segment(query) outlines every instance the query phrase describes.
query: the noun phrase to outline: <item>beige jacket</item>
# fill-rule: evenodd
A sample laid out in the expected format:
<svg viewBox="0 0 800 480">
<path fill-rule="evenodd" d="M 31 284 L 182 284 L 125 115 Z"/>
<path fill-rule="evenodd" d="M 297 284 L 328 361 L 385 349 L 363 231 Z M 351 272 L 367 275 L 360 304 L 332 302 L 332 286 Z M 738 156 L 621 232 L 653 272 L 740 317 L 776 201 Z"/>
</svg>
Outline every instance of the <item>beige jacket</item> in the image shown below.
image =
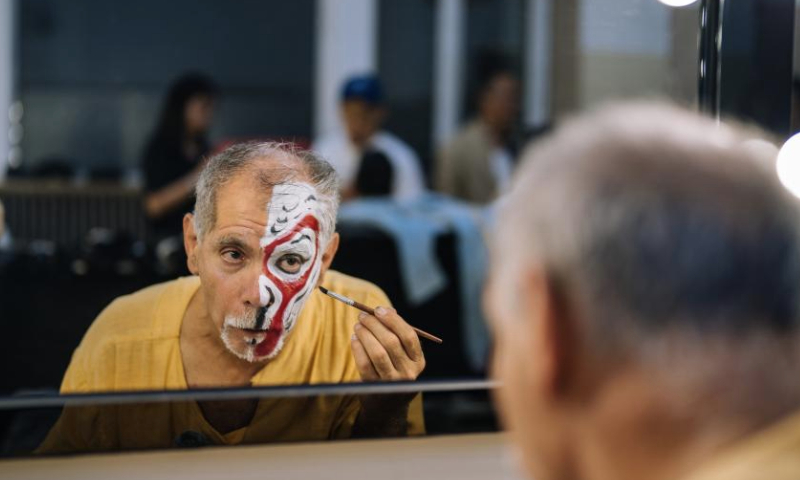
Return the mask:
<svg viewBox="0 0 800 480">
<path fill-rule="evenodd" d="M 436 159 L 435 178 L 435 189 L 440 192 L 467 201 L 477 203 L 487 203 L 492 201 L 497 197 L 496 184 L 490 164 L 490 157 L 494 148 L 489 132 L 483 123 L 477 119 L 472 121 L 455 136 L 440 152 Z"/>
</svg>

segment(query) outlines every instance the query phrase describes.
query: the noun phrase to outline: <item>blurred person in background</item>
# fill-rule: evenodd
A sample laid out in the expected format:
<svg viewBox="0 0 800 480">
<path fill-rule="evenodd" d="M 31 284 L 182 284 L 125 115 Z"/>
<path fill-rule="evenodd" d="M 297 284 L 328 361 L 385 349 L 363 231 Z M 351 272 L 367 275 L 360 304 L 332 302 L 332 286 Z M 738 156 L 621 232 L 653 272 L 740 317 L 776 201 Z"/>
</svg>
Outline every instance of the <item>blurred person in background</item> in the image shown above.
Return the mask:
<svg viewBox="0 0 800 480">
<path fill-rule="evenodd" d="M 485 299 L 497 340 L 492 368 L 503 386 L 497 395 L 502 418 L 529 475 L 538 480 L 794 480 L 800 478 L 800 212 L 798 201 L 782 188 L 775 173 L 774 150 L 743 148 L 752 135 L 674 107 L 641 104 L 611 107 L 572 121 L 528 152 L 511 194 L 504 198 L 491 249 L 494 261 Z"/>
<path fill-rule="evenodd" d="M 342 181 L 343 196 L 345 200 L 353 195 L 355 178 L 358 172 L 362 157 L 367 152 L 381 152 L 391 163 L 393 173 L 391 196 L 398 200 L 411 200 L 420 196 L 425 190 L 424 179 L 419 158 L 411 147 L 394 135 L 381 129 L 387 114 L 382 84 L 375 75 L 352 76 L 343 86 L 341 96 L 341 114 L 345 129 L 324 136 L 315 140 L 312 149 L 320 153 L 334 166 Z"/>
<path fill-rule="evenodd" d="M 514 162 L 516 148 L 515 135 L 519 111 L 519 82 L 514 74 L 506 70 L 498 70 L 488 76 L 480 90 L 478 100 L 478 113 L 442 150 L 437 158 L 435 178 L 435 186 L 438 191 L 469 202 L 484 204 L 492 201 L 509 188 Z"/>
<path fill-rule="evenodd" d="M 150 222 L 152 234 L 156 243 L 168 238 L 176 239 L 174 250 L 182 251 L 182 223 L 184 214 L 191 212 L 194 204 L 194 188 L 204 164 L 203 158 L 209 151 L 207 136 L 212 123 L 216 101 L 219 95 L 219 89 L 211 79 L 203 75 L 192 73 L 180 77 L 170 88 L 162 108 L 160 119 L 146 147 L 143 160 L 145 179 L 145 211 Z"/>
<path fill-rule="evenodd" d="M 10 232 L 5 223 L 5 212 L 4 207 L 2 201 L 0 201 L 0 251 L 7 250 L 11 248 L 11 237 Z"/>
<path fill-rule="evenodd" d="M 353 197 L 359 197 L 384 198 L 391 197 L 394 174 L 392 164 L 382 152 L 376 151 L 367 151 L 362 157 L 356 177 L 353 189 Z"/>
</svg>

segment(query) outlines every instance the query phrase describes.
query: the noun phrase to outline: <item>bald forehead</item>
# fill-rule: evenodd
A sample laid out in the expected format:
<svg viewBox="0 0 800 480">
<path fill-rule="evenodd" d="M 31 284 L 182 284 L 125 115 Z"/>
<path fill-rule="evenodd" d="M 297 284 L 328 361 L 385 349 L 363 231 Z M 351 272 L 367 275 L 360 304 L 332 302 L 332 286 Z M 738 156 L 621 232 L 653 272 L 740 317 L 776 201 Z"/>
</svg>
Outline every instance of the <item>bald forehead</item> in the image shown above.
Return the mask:
<svg viewBox="0 0 800 480">
<path fill-rule="evenodd" d="M 276 185 L 288 182 L 311 182 L 310 172 L 304 162 L 296 156 L 285 152 L 280 152 L 274 155 L 262 156 L 251 160 L 247 166 L 239 175 L 246 175 L 250 178 L 259 183 L 260 186 L 266 189 L 270 189 Z"/>
<path fill-rule="evenodd" d="M 250 160 L 246 167 L 237 172 L 224 183 L 218 191 L 215 201 L 215 224 L 219 222 L 221 213 L 233 211 L 242 211 L 250 206 L 264 212 L 264 223 L 266 223 L 266 211 L 263 207 L 269 203 L 276 186 L 291 183 L 311 183 L 311 179 L 307 168 L 302 161 L 294 155 L 287 154 L 279 155 L 263 156 Z"/>
</svg>

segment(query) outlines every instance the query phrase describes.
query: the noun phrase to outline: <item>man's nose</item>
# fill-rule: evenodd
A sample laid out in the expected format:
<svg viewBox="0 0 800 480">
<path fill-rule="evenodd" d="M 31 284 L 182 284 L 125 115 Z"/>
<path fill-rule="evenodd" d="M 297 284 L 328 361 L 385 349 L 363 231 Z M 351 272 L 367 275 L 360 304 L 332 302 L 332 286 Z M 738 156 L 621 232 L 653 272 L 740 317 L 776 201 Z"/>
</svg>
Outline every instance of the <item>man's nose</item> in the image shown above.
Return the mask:
<svg viewBox="0 0 800 480">
<path fill-rule="evenodd" d="M 272 287 L 263 275 L 259 274 L 254 281 L 249 281 L 245 297 L 245 301 L 249 306 L 256 307 L 265 307 L 269 308 L 275 301 L 275 295 Z"/>
</svg>

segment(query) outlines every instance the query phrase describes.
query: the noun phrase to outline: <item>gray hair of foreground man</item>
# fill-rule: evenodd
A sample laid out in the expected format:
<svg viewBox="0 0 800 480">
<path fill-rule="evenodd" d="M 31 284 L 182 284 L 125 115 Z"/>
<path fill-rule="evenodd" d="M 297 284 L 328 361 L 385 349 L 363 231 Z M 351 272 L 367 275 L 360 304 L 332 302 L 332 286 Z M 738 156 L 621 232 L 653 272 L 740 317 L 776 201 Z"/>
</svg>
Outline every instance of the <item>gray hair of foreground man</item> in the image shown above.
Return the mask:
<svg viewBox="0 0 800 480">
<path fill-rule="evenodd" d="M 307 182 L 317 190 L 319 203 L 323 206 L 320 221 L 322 245 L 326 245 L 335 231 L 335 225 L 339 202 L 339 181 L 336 172 L 328 162 L 313 152 L 300 149 L 289 143 L 265 142 L 239 143 L 210 158 L 197 183 L 194 214 L 195 228 L 199 237 L 213 228 L 216 221 L 216 199 L 219 189 L 237 175 L 250 169 L 255 170 L 258 179 L 266 190 L 278 184 L 293 182 Z M 263 160 L 270 160 L 270 163 L 256 164 Z"/>
<path fill-rule="evenodd" d="M 739 362 L 745 371 L 753 361 L 775 370 L 785 369 L 796 384 L 796 371 L 785 363 L 797 364 L 800 341 L 798 315 L 800 308 L 800 211 L 797 200 L 780 186 L 771 157 L 746 146 L 752 134 L 670 106 L 655 104 L 632 104 L 608 107 L 567 123 L 558 133 L 528 150 L 512 192 L 503 202 L 494 249 L 501 273 L 512 279 L 534 264 L 540 268 L 574 314 L 583 346 L 600 358 L 629 359 L 677 370 L 683 362 L 701 376 L 719 366 L 714 360 Z"/>
</svg>

